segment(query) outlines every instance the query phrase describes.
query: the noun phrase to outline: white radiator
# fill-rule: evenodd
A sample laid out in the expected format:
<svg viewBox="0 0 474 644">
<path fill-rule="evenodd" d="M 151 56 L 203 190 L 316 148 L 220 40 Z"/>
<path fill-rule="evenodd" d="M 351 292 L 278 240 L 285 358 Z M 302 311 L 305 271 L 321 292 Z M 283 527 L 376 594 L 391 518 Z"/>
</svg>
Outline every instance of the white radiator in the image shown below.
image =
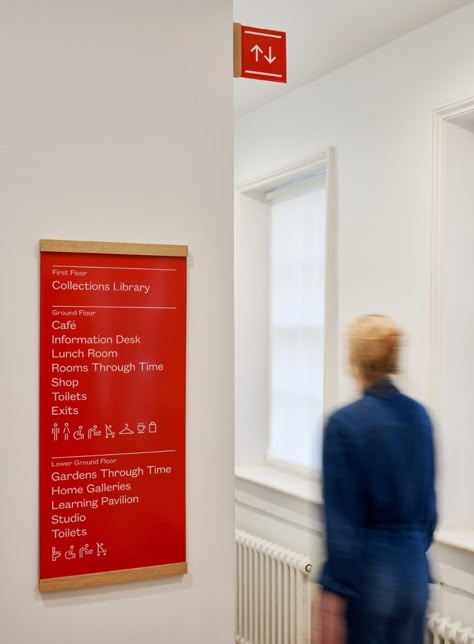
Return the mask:
<svg viewBox="0 0 474 644">
<path fill-rule="evenodd" d="M 452 621 L 448 618 L 440 616 L 438 613 L 432 613 L 428 615 L 428 635 L 427 640 L 429 644 L 474 644 L 474 629 L 470 627 L 464 627 L 461 623 Z"/>
<path fill-rule="evenodd" d="M 240 530 L 236 530 L 237 602 L 236 637 L 237 644 L 308 644 L 310 640 L 311 602 L 311 592 L 310 573 L 312 569 L 310 558 L 287 549 Z"/>
<path fill-rule="evenodd" d="M 312 565 L 309 557 L 302 555 L 240 530 L 236 530 L 237 602 L 236 631 L 236 644 L 310 644 L 311 609 L 311 586 L 310 575 Z M 429 613 L 427 621 L 426 640 L 428 644 L 474 644 L 474 628 L 464 626 L 436 613 Z"/>
</svg>

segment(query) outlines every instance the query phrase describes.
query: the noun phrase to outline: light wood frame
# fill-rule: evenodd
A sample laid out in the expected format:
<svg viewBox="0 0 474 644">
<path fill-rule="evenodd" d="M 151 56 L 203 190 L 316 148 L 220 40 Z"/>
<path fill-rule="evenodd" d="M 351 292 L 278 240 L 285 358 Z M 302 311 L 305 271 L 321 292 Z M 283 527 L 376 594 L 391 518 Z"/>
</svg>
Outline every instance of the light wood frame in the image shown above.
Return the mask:
<svg viewBox="0 0 474 644">
<path fill-rule="evenodd" d="M 241 31 L 241 27 L 242 27 L 240 23 L 233 23 L 233 76 L 236 78 L 241 77 L 242 69 L 242 54 Z"/>
<path fill-rule="evenodd" d="M 173 257 L 184 257 L 188 256 L 188 246 L 184 245 L 171 245 L 151 244 L 107 242 L 40 239 L 39 244 L 39 248 L 40 252 L 57 252 L 80 253 L 105 254 L 134 255 L 162 256 Z"/>
<path fill-rule="evenodd" d="M 106 585 L 126 583 L 137 581 L 142 581 L 173 576 L 180 576 L 185 575 L 188 571 L 188 567 L 186 562 L 171 564 L 141 568 L 111 571 L 66 577 L 40 579 L 38 587 L 40 592 L 46 592 L 70 590 Z"/>
</svg>

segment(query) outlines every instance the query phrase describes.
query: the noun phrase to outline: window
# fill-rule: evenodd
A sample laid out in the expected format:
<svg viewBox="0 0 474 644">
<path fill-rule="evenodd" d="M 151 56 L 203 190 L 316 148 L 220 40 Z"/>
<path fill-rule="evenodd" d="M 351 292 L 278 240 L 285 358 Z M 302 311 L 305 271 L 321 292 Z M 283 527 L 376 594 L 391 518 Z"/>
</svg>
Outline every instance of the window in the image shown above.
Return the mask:
<svg viewBox="0 0 474 644">
<path fill-rule="evenodd" d="M 272 191 L 273 200 L 270 212 L 270 284 L 269 343 L 270 367 L 269 408 L 270 412 L 267 456 L 270 461 L 284 463 L 313 470 L 318 468 L 320 461 L 319 447 L 323 414 L 324 348 L 324 298 L 326 195 L 325 183 L 308 189 L 303 181 L 297 194 L 281 198 L 278 190 Z"/>
<path fill-rule="evenodd" d="M 321 456 L 320 451 L 323 414 L 334 402 L 336 299 L 334 257 L 334 231 L 328 212 L 330 192 L 328 185 L 329 153 L 325 153 L 309 161 L 238 187 L 236 198 L 235 295 L 235 386 L 236 468 L 275 466 L 296 469 L 301 473 L 310 473 L 320 469 Z"/>
</svg>

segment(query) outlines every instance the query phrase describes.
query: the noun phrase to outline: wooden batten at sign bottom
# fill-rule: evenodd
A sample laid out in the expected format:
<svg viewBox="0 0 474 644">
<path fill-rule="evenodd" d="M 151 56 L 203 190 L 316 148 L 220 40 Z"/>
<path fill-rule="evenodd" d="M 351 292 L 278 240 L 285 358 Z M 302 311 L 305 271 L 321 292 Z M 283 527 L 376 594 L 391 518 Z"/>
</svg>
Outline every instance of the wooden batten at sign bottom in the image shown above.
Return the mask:
<svg viewBox="0 0 474 644">
<path fill-rule="evenodd" d="M 40 579 L 38 587 L 40 592 L 48 592 L 69 590 L 137 581 L 143 581 L 167 577 L 180 576 L 187 574 L 188 570 L 187 563 L 182 561 L 182 563 L 168 564 L 156 566 L 126 570 L 121 570 L 65 577 Z"/>
</svg>

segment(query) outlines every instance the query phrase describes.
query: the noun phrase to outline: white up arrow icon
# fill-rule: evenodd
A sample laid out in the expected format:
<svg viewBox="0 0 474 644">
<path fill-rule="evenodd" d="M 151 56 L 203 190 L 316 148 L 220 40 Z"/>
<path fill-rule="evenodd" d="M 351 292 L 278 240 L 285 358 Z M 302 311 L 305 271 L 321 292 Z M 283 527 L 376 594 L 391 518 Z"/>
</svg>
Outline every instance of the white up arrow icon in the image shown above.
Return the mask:
<svg viewBox="0 0 474 644">
<path fill-rule="evenodd" d="M 259 54 L 263 53 L 263 50 L 256 44 L 251 50 L 252 53 L 255 52 L 256 63 L 259 59 Z"/>
</svg>

